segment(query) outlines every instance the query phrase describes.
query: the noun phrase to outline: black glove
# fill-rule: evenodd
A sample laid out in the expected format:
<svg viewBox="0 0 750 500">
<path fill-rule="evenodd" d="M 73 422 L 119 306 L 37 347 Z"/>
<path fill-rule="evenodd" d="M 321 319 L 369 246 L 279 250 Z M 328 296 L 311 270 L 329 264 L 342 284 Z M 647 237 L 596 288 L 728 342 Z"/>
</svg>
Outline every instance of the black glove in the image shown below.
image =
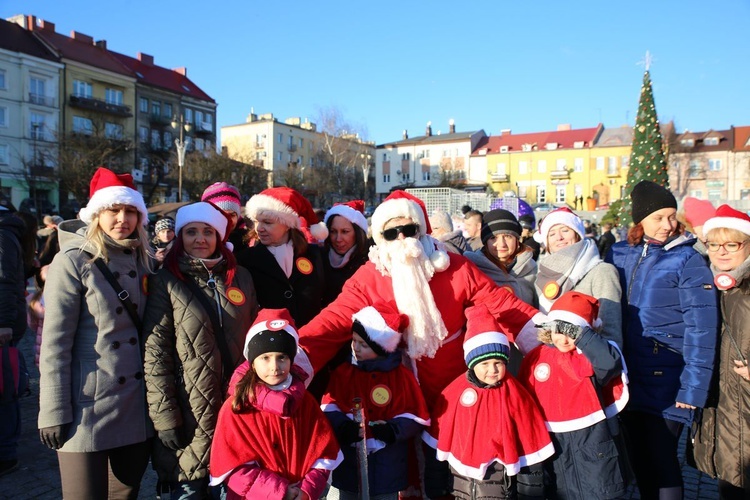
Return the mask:
<svg viewBox="0 0 750 500">
<path fill-rule="evenodd" d="M 373 437 L 387 444 L 393 444 L 396 440 L 396 436 L 395 432 L 394 427 L 391 423 L 385 422 L 384 423 L 371 425 L 371 429 Z"/>
<path fill-rule="evenodd" d="M 340 446 L 347 446 L 351 444 L 362 440 L 363 438 L 360 434 L 360 424 L 348 419 L 338 426 L 336 433 L 339 440 Z"/>
<path fill-rule="evenodd" d="M 585 329 L 586 328 L 561 320 L 552 320 L 550 321 L 537 326 L 538 327 L 552 332 L 562 334 L 570 338 L 575 341 L 581 336 Z"/>
<path fill-rule="evenodd" d="M 185 447 L 186 441 L 182 427 L 176 427 L 178 428 L 161 431 L 158 431 L 158 437 L 165 447 L 171 450 L 177 450 Z"/>
<path fill-rule="evenodd" d="M 57 450 L 63 446 L 67 439 L 68 424 L 61 425 L 39 429 L 41 442 L 50 449 Z"/>
</svg>

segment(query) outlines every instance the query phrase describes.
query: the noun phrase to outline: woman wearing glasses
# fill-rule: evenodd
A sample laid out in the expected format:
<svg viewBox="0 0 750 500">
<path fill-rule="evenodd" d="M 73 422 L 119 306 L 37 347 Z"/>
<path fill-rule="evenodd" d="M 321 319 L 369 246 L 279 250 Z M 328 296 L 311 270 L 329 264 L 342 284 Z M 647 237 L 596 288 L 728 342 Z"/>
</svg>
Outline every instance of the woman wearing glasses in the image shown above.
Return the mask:
<svg viewBox="0 0 750 500">
<path fill-rule="evenodd" d="M 177 212 L 175 230 L 177 236 L 160 272 L 150 278 L 148 301 L 144 318 L 145 352 L 145 378 L 149 413 L 158 436 L 153 448 L 152 463 L 158 474 L 161 498 L 207 498 L 209 477 L 209 452 L 220 409 L 225 397 L 232 372 L 244 360 L 243 351 L 245 335 L 254 321 L 258 308 L 252 280 L 248 271 L 237 266 L 235 259 L 227 244 L 229 217 L 221 210 L 210 202 L 198 202 L 181 207 Z"/>
<path fill-rule="evenodd" d="M 722 326 L 716 376 L 709 397 L 710 405 L 703 412 L 700 430 L 695 437 L 695 457 L 698 468 L 714 477 L 719 476 L 719 498 L 724 499 L 742 499 L 750 497 L 750 422 L 746 419 L 750 412 L 748 358 L 750 351 L 750 333 L 746 332 L 750 316 L 750 238 L 750 217 L 724 204 L 717 209 L 715 216 L 707 220 L 703 228 L 715 285 L 721 292 Z"/>
<path fill-rule="evenodd" d="M 630 229 L 627 240 L 614 245 L 608 257 L 618 270 L 623 293 L 624 354 L 628 370 L 630 400 L 623 417 L 625 428 L 634 439 L 630 440 L 632 464 L 642 498 L 682 499 L 683 483 L 677 452 L 678 441 L 684 424 L 692 422 L 693 410 L 705 406 L 713 368 L 718 326 L 717 299 L 712 276 L 703 257 L 692 248 L 696 238 L 683 234 L 684 230 L 676 218 L 677 204 L 674 196 L 666 188 L 649 181 L 641 181 L 632 189 L 632 219 L 636 225 Z"/>
</svg>

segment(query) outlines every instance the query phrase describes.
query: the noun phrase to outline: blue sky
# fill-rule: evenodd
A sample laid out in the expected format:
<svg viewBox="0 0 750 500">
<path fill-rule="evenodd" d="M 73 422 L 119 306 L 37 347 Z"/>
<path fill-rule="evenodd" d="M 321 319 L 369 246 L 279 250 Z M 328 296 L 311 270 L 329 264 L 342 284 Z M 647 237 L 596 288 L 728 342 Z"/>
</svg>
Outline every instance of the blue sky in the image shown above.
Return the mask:
<svg viewBox="0 0 750 500">
<path fill-rule="evenodd" d="M 434 131 L 447 132 L 449 118 L 455 118 L 458 131 L 483 129 L 494 136 L 507 127 L 516 133 L 552 130 L 562 122 L 577 128 L 591 127 L 602 121 L 607 128 L 634 122 L 644 67 L 637 64 L 649 49 L 655 59 L 650 69 L 660 121 L 674 120 L 678 131 L 718 129 L 750 124 L 750 61 L 746 34 L 750 23 L 750 3 L 746 0 L 709 1 L 633 0 L 594 1 L 522 0 L 416 2 L 383 0 L 370 2 L 221 0 L 212 2 L 189 0 L 121 0 L 114 3 L 89 0 L 2 0 L 0 15 L 32 14 L 55 23 L 58 32 L 68 34 L 72 29 L 107 41 L 110 49 L 134 56 L 140 51 L 153 55 L 157 64 L 167 67 L 187 66 L 190 78 L 218 101 L 218 127 L 244 122 L 252 107 L 256 113 L 272 112 L 279 119 L 296 116 L 313 120 L 322 108 L 338 107 L 349 121 L 363 126 L 369 139 L 381 143 L 400 139 L 403 128 L 412 136 L 423 134 L 427 121 L 432 121 Z"/>
</svg>

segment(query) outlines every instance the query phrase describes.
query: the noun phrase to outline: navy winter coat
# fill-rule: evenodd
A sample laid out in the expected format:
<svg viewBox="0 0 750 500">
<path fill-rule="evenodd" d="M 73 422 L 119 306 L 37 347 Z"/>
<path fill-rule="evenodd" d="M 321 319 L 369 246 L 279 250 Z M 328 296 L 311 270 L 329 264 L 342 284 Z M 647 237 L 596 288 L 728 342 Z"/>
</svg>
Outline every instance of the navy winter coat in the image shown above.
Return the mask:
<svg viewBox="0 0 750 500">
<path fill-rule="evenodd" d="M 675 407 L 676 401 L 702 408 L 706 401 L 714 364 L 719 322 L 717 295 L 713 283 L 713 277 L 704 258 L 691 246 L 697 241 L 694 237 L 682 235 L 664 245 L 641 243 L 632 247 L 625 241 L 614 244 L 606 259 L 618 268 L 623 294 L 624 355 L 628 368 L 630 395 L 629 410 L 646 412 L 688 424 L 692 419 L 692 411 Z"/>
</svg>

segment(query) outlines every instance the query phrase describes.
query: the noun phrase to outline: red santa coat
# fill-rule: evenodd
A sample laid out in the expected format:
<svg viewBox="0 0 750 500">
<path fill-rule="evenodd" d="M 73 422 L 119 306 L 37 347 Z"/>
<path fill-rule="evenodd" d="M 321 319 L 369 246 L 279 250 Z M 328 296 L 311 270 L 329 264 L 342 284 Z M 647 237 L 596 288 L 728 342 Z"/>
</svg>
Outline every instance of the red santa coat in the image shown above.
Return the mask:
<svg viewBox="0 0 750 500">
<path fill-rule="evenodd" d="M 236 467 L 253 462 L 293 483 L 301 481 L 311 468 L 334 470 L 343 459 L 336 438 L 329 424 L 312 395 L 306 392 L 298 409 L 288 418 L 255 409 L 239 414 L 232 412 L 231 399 L 225 401 L 220 411 L 211 450 L 210 468 L 213 484 L 221 483 Z"/>
<path fill-rule="evenodd" d="M 464 308 L 483 302 L 496 318 L 501 330 L 526 353 L 538 344 L 533 318 L 539 311 L 527 304 L 506 289 L 500 288 L 466 258 L 449 252 L 450 266 L 444 271 L 435 273 L 429 284 L 437 307 L 448 332 L 448 336 L 433 358 L 424 357 L 416 362 L 416 375 L 429 408 L 443 389 L 467 369 L 463 355 L 463 344 L 465 324 Z M 300 345 L 307 355 L 314 370 L 318 370 L 337 353 L 341 346 L 351 341 L 351 327 L 353 314 L 377 301 L 395 301 L 390 277 L 382 276 L 372 262 L 366 262 L 346 283 L 337 299 L 328 306 L 308 324 L 299 329 Z"/>
<path fill-rule="evenodd" d="M 516 475 L 522 467 L 540 463 L 554 454 L 554 448 L 540 412 L 532 398 L 517 380 L 508 373 L 497 388 L 480 388 L 474 385 L 462 374 L 443 391 L 433 413 L 432 427 L 423 434 L 423 441 L 437 449 L 438 460 L 447 461 L 462 476 L 482 480 L 491 464 L 497 462 L 504 466 L 508 476 Z"/>
<path fill-rule="evenodd" d="M 616 377 L 601 389 L 605 408 L 603 409 L 591 379 L 594 373 L 591 363 L 581 351 L 575 350 L 564 353 L 555 347 L 548 345 L 540 345 L 524 357 L 519 375 L 519 379 L 535 399 L 542 411 L 547 429 L 555 433 L 579 430 L 611 417 L 622 411 L 629 399 L 626 375 L 624 371 L 620 377 Z"/>
<path fill-rule="evenodd" d="M 377 371 L 367 372 L 346 363 L 338 367 L 331 375 L 327 393 L 322 398 L 321 407 L 324 412 L 339 411 L 352 418 L 353 399 L 357 397 L 361 398 L 366 422 L 385 421 L 398 417 L 411 419 L 424 426 L 430 426 L 430 416 L 423 396 L 413 374 L 402 365 L 391 371 L 381 372 Z M 366 429 L 367 447 L 368 453 L 372 453 L 384 447 L 385 443 L 373 438 L 369 425 Z"/>
</svg>

